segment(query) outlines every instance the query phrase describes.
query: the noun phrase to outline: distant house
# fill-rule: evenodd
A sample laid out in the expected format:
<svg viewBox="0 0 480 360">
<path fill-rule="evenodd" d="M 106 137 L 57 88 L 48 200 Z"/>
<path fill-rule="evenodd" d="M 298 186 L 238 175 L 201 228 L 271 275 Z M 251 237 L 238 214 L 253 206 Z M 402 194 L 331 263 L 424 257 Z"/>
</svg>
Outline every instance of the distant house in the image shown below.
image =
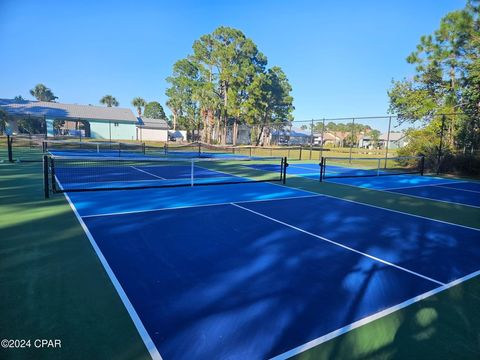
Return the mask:
<svg viewBox="0 0 480 360">
<path fill-rule="evenodd" d="M 352 132 L 348 131 L 347 132 L 337 131 L 325 131 L 323 134 L 323 140 L 322 137 L 322 132 L 314 133 L 314 143 L 323 146 L 327 146 L 340 147 L 347 146 L 351 138 Z M 360 133 L 356 133 L 354 137 L 356 144 L 361 144 L 363 143 L 362 139 L 366 139 L 370 137 L 365 133 L 361 131 Z"/>
<path fill-rule="evenodd" d="M 15 134 L 19 132 L 19 121 L 40 121 L 47 136 L 62 135 L 70 135 L 77 136 L 80 134 L 84 136 L 98 139 L 121 140 L 136 140 L 136 131 L 137 119 L 131 110 L 126 108 L 93 106 L 89 105 L 69 104 L 52 102 L 32 101 L 25 100 L 19 101 L 11 99 L 0 99 L 0 107 L 7 112 L 7 126 L 11 132 Z M 55 130 L 54 121 L 61 121 L 65 123 Z"/>
<path fill-rule="evenodd" d="M 326 146 L 341 146 L 343 140 L 344 139 L 331 132 L 325 131 L 323 134 L 323 139 L 322 137 L 322 133 L 315 133 L 313 134 L 314 138 L 314 143 L 315 145 Z"/>
<path fill-rule="evenodd" d="M 374 146 L 372 138 L 370 134 L 363 134 L 365 135 L 361 135 L 358 140 L 358 147 L 361 148 L 371 148 Z"/>
<path fill-rule="evenodd" d="M 137 140 L 142 141 L 161 141 L 163 142 L 168 141 L 169 133 L 169 125 L 165 120 L 161 119 L 155 119 L 142 117 L 138 117 L 137 130 Z"/>
<path fill-rule="evenodd" d="M 311 135 L 309 130 L 305 130 L 294 128 L 288 129 L 282 130 L 273 130 L 271 133 L 271 143 L 280 145 L 284 144 L 299 145 L 309 144 L 311 140 Z"/>
<path fill-rule="evenodd" d="M 311 141 L 311 135 L 310 131 L 306 130 L 292 128 L 289 132 L 289 143 L 295 145 L 300 145 L 309 144 Z"/>
<path fill-rule="evenodd" d="M 391 149 L 396 149 L 401 148 L 407 145 L 408 143 L 405 133 L 401 132 L 390 132 L 390 134 L 386 133 L 384 133 L 380 136 L 379 141 L 379 145 L 381 148 L 385 148 L 388 143 L 388 148 Z"/>
<path fill-rule="evenodd" d="M 236 144 L 239 145 L 246 144 L 250 144 L 251 140 L 251 130 L 249 126 L 245 124 L 241 124 L 237 126 L 237 131 Z M 227 144 L 233 144 L 233 127 L 229 127 L 227 130 L 227 136 L 226 140 Z"/>
</svg>

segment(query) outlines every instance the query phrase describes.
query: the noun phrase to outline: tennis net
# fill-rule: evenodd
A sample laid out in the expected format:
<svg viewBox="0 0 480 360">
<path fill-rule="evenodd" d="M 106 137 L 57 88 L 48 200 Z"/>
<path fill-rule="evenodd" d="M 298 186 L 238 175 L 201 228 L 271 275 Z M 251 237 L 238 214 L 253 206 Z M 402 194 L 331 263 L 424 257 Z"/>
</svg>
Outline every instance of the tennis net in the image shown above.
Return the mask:
<svg viewBox="0 0 480 360">
<path fill-rule="evenodd" d="M 105 142 L 59 140 L 43 140 L 43 153 L 48 152 L 59 155 L 63 154 L 68 156 L 77 155 L 82 156 L 86 155 L 115 156 L 119 156 L 131 154 L 145 154 L 145 143 L 139 143 Z"/>
<path fill-rule="evenodd" d="M 424 156 L 404 156 L 406 157 L 380 158 L 360 158 L 338 157 L 322 157 L 320 165 L 320 180 L 331 178 L 362 177 L 383 176 L 409 174 L 419 174 L 423 175 L 424 169 Z"/>
<path fill-rule="evenodd" d="M 251 160 L 243 158 L 219 159 L 173 158 L 163 158 L 141 157 L 137 158 L 103 157 L 67 157 L 47 155 L 44 158 L 44 174 L 45 196 L 48 197 L 50 193 L 111 190 L 121 190 L 208 185 L 233 184 L 251 182 L 264 182 L 279 181 L 285 183 L 287 162 L 286 158 L 268 158 Z"/>
</svg>

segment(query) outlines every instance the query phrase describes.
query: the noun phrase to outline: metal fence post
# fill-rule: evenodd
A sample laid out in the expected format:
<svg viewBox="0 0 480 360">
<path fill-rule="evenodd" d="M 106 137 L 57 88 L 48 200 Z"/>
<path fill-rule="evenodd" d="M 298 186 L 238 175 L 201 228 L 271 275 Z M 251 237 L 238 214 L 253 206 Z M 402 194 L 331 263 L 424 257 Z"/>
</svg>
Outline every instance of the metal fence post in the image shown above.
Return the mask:
<svg viewBox="0 0 480 360">
<path fill-rule="evenodd" d="M 443 140 L 444 132 L 445 120 L 446 116 L 444 115 L 442 115 L 441 127 L 440 132 L 440 141 L 438 153 L 437 158 L 437 169 L 436 173 L 437 175 L 440 174 L 441 161 L 443 146 Z"/>
<path fill-rule="evenodd" d="M 391 123 L 392 118 L 390 115 L 389 120 L 387 136 L 387 140 L 385 146 L 385 162 L 384 167 L 386 170 L 387 166 L 388 157 L 389 143 L 390 139 Z"/>
<path fill-rule="evenodd" d="M 314 121 L 312 118 L 311 123 L 311 130 L 310 147 L 310 151 L 309 158 L 311 161 L 312 157 L 313 140 L 314 135 L 313 137 L 314 131 Z"/>
<path fill-rule="evenodd" d="M 354 140 L 354 136 L 355 122 L 355 118 L 353 118 L 352 121 L 352 130 L 351 137 L 352 135 L 351 141 L 350 150 L 349 159 L 350 164 L 352 160 L 352 155 Z"/>
<path fill-rule="evenodd" d="M 323 118 L 322 123 L 321 141 L 320 146 L 320 160 L 323 156 L 323 150 L 324 142 L 325 124 L 325 118 Z"/>
</svg>

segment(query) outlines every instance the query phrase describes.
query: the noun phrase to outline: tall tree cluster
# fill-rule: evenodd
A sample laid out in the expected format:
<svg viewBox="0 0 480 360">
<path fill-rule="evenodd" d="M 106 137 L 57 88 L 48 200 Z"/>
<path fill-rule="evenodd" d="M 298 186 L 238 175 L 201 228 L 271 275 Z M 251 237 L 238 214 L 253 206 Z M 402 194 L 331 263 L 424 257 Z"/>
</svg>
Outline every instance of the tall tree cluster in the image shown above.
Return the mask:
<svg viewBox="0 0 480 360">
<path fill-rule="evenodd" d="M 239 30 L 227 27 L 219 27 L 213 33 L 205 35 L 193 43 L 193 54 L 174 63 L 172 75 L 166 79 L 170 86 L 166 89 L 167 104 L 172 114 L 173 128 L 182 127 L 196 133 L 202 141 L 210 143 L 227 143 L 227 128 L 231 130 L 232 140 L 235 145 L 240 124 L 249 124 L 254 130 L 251 135 L 253 142 L 265 144 L 268 140 L 271 131 L 292 121 L 293 99 L 290 93 L 292 89 L 285 74 L 280 67 L 267 68 L 267 58 L 258 49 L 256 45 Z"/>
<path fill-rule="evenodd" d="M 407 58 L 407 62 L 416 66 L 413 78 L 394 81 L 388 93 L 390 100 L 390 111 L 399 115 L 400 121 L 424 121 L 425 125 L 424 130 L 410 130 L 410 137 L 424 138 L 422 141 L 411 141 L 410 151 L 420 150 L 425 152 L 438 150 L 439 135 L 443 132 L 446 149 L 468 151 L 479 148 L 480 142 L 480 0 L 468 0 L 465 8 L 449 13 L 441 19 L 440 26 L 433 34 L 422 36 L 415 50 Z M 415 149 L 414 144 L 424 144 L 423 149 Z"/>
</svg>

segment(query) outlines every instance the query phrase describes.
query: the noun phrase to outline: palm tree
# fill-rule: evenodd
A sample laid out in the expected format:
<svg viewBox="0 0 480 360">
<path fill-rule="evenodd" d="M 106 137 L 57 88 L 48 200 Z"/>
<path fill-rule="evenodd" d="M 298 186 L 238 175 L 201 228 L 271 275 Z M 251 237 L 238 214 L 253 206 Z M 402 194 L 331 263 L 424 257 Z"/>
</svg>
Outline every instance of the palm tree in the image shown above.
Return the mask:
<svg viewBox="0 0 480 360">
<path fill-rule="evenodd" d="M 136 107 L 138 112 L 138 116 L 141 117 L 142 113 L 142 106 L 143 108 L 146 104 L 146 102 L 143 98 L 139 97 L 135 97 L 132 101 L 131 104 L 135 107 Z"/>
<path fill-rule="evenodd" d="M 109 107 L 115 106 L 115 107 L 119 106 L 119 102 L 116 99 L 116 98 L 111 95 L 105 95 L 100 99 L 100 103 L 106 105 Z"/>
<path fill-rule="evenodd" d="M 59 99 L 53 93 L 51 89 L 47 88 L 44 84 L 38 84 L 34 87 L 35 88 L 30 90 L 30 94 L 35 97 L 38 101 L 53 102 L 57 99 Z"/>
</svg>

